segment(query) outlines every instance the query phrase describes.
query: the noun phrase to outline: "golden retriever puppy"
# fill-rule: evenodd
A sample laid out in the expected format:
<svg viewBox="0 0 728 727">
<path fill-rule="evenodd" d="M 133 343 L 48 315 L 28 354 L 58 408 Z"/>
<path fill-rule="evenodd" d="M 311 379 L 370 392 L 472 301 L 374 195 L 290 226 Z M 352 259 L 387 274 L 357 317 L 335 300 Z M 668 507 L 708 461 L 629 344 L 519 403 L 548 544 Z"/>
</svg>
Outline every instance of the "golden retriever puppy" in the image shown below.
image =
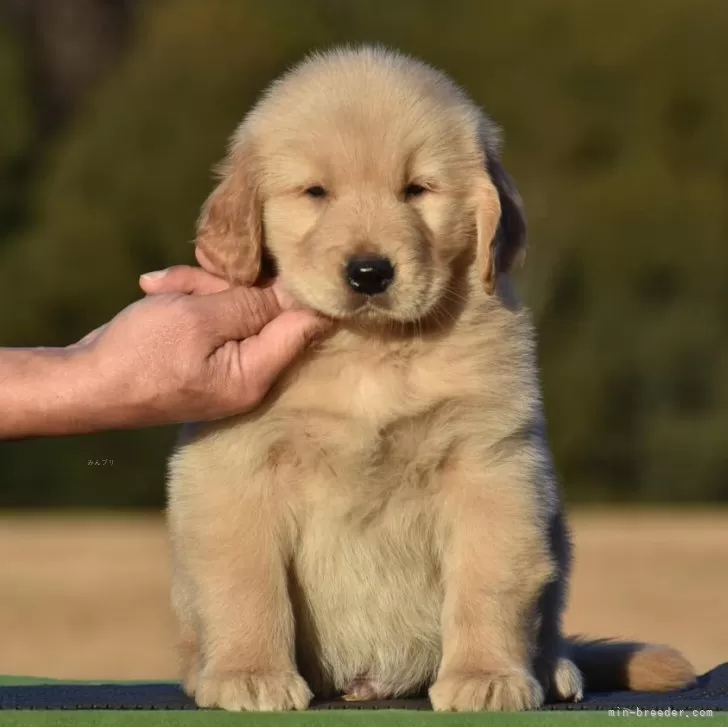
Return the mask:
<svg viewBox="0 0 728 727">
<path fill-rule="evenodd" d="M 169 513 L 174 565 L 173 602 L 182 627 L 183 684 L 199 705 L 236 710 L 305 709 L 313 695 L 356 699 L 385 698 L 428 691 L 435 710 L 520 710 L 539 707 L 546 698 L 574 700 L 587 688 L 671 689 L 692 681 L 692 669 L 680 654 L 666 647 L 607 642 L 580 643 L 562 638 L 560 625 L 569 569 L 569 541 L 545 432 L 531 323 L 509 288 L 507 273 L 524 250 L 525 224 L 519 196 L 499 162 L 495 127 L 451 80 L 425 64 L 379 48 L 363 47 L 313 55 L 274 84 L 234 133 L 220 181 L 201 213 L 197 244 L 232 281 L 249 285 L 259 279 L 264 260 L 272 261 L 283 284 L 298 301 L 338 321 L 333 334 L 312 348 L 284 375 L 259 409 L 246 415 L 190 428 L 170 462 Z"/>
</svg>

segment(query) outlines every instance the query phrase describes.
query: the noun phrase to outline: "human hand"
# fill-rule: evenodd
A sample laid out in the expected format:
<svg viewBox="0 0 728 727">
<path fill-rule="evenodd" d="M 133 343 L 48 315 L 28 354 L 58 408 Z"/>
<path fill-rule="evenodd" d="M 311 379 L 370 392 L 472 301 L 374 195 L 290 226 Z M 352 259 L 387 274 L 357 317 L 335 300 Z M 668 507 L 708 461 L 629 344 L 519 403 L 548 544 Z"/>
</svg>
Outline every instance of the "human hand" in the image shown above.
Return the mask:
<svg viewBox="0 0 728 727">
<path fill-rule="evenodd" d="M 306 347 L 314 338 L 328 330 L 332 322 L 307 309 L 297 308 L 279 285 L 263 288 L 229 287 L 226 281 L 200 268 L 178 266 L 140 278 L 140 286 L 149 295 L 120 312 L 115 318 L 74 345 L 77 359 L 105 380 L 101 395 L 108 400 L 101 428 L 134 427 L 215 419 L 250 410 L 260 403 L 278 376 Z"/>
</svg>

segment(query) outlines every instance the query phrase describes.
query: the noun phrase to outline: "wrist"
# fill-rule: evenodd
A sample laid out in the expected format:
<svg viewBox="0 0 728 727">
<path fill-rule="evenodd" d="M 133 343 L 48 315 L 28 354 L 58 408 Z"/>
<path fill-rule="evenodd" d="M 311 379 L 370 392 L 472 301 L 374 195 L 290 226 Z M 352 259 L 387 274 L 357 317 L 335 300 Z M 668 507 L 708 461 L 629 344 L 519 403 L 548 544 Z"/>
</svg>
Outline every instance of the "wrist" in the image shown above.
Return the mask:
<svg viewBox="0 0 728 727">
<path fill-rule="evenodd" d="M 113 408 L 104 407 L 104 399 L 100 396 L 101 384 L 98 371 L 84 348 L 63 348 L 9 349 L 0 353 L 0 410 L 4 413 L 0 422 L 0 439 L 13 439 L 80 434 L 112 427 Z"/>
</svg>

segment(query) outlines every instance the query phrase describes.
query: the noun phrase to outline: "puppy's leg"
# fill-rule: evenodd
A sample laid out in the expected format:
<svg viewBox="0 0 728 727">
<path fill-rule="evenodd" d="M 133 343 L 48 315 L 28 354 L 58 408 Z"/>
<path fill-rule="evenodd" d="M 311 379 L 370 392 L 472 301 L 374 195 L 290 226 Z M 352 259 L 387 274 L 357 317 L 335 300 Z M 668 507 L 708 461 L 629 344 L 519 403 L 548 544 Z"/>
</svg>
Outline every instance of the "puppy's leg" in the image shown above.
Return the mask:
<svg viewBox="0 0 728 727">
<path fill-rule="evenodd" d="M 179 629 L 178 652 L 179 659 L 180 677 L 184 691 L 190 696 L 194 696 L 201 664 L 198 617 L 195 610 L 194 595 L 192 582 L 184 571 L 173 545 L 172 550 L 172 577 L 171 594 L 172 608 L 177 618 Z"/>
<path fill-rule="evenodd" d="M 181 477 L 176 469 L 175 459 L 170 461 L 169 506 L 167 512 L 167 525 L 170 536 L 171 606 L 177 620 L 179 631 L 177 647 L 180 680 L 183 688 L 188 696 L 194 696 L 202 664 L 201 660 L 200 627 L 195 600 L 195 586 L 185 567 L 183 554 L 184 538 L 177 537 L 178 521 L 184 523 L 188 514 L 188 510 L 178 496 L 181 484 L 182 489 L 190 478 Z M 178 437 L 177 446 L 182 452 L 184 445 L 194 438 L 195 426 L 188 424 L 183 427 Z"/>
<path fill-rule="evenodd" d="M 549 499 L 538 489 L 550 483 L 538 483 L 540 468 L 533 466 L 539 455 L 537 451 L 517 451 L 497 462 L 460 461 L 444 473 L 441 515 L 443 519 L 442 565 L 445 593 L 442 616 L 443 656 L 437 679 L 429 691 L 433 707 L 437 711 L 522 710 L 540 707 L 544 700 L 544 690 L 534 674 L 540 627 L 539 605 L 545 590 L 558 576 L 558 569 L 549 544 Z"/>
<path fill-rule="evenodd" d="M 583 696 L 583 678 L 579 669 L 570 657 L 569 645 L 563 637 L 561 626 L 562 615 L 565 605 L 571 565 L 571 545 L 568 529 L 560 507 L 551 519 L 549 527 L 549 539 L 551 552 L 558 569 L 558 577 L 547 585 L 544 590 L 538 606 L 540 618 L 537 653 L 534 667 L 536 675 L 546 692 L 547 698 L 552 701 L 580 701 Z"/>
<path fill-rule="evenodd" d="M 242 493 L 228 482 L 214 483 L 207 481 L 204 487 L 188 488 L 184 502 L 187 517 L 177 517 L 177 534 L 184 542 L 184 567 L 194 583 L 196 607 L 200 625 L 203 664 L 195 692 L 196 703 L 202 707 L 219 707 L 232 711 L 249 710 L 273 711 L 306 708 L 311 698 L 310 690 L 296 669 L 294 659 L 294 621 L 287 586 L 288 539 L 283 536 L 276 510 L 266 497 Z M 256 492 L 255 482 L 246 482 L 246 491 Z"/>
</svg>

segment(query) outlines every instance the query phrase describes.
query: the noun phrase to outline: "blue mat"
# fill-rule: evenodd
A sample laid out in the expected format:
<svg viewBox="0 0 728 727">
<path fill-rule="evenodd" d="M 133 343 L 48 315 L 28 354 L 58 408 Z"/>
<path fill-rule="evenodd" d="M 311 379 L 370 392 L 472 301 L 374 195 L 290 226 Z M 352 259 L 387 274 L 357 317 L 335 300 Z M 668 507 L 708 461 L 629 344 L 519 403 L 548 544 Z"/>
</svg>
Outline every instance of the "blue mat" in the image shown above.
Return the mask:
<svg viewBox="0 0 728 727">
<path fill-rule="evenodd" d="M 197 710 L 193 701 L 187 697 L 176 683 L 141 683 L 137 684 L 119 683 L 98 684 L 76 683 L 52 683 L 26 686 L 0 686 L 0 710 Z M 699 677 L 695 686 L 669 693 L 607 692 L 601 693 L 587 693 L 581 703 L 560 703 L 544 705 L 544 710 L 651 710 L 701 710 L 728 711 L 728 662 Z M 428 699 L 397 699 L 374 702 L 347 702 L 342 700 L 314 701 L 310 708 L 314 710 L 354 709 L 363 710 L 401 709 L 410 710 L 430 710 Z"/>
</svg>

